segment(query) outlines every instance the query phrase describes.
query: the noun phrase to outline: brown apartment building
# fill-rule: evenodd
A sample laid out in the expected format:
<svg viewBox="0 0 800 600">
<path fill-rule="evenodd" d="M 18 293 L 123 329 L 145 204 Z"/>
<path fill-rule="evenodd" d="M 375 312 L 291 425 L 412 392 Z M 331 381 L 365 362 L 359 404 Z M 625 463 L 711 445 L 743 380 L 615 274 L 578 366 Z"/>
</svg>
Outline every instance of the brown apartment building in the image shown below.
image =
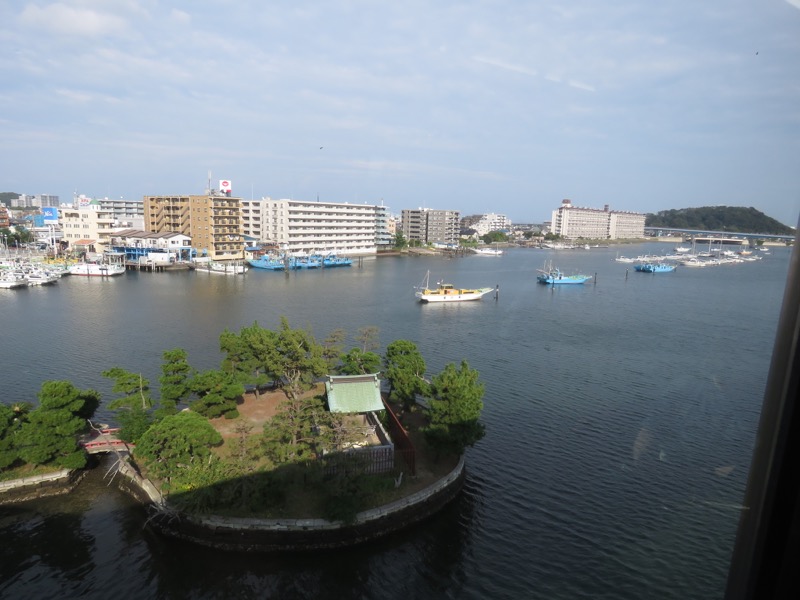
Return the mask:
<svg viewBox="0 0 800 600">
<path fill-rule="evenodd" d="M 152 232 L 175 232 L 189 236 L 198 256 L 206 256 L 214 260 L 226 260 L 243 259 L 245 246 L 242 230 L 241 198 L 224 195 L 211 194 L 207 195 L 178 195 L 144 196 L 144 214 L 145 228 Z"/>
</svg>

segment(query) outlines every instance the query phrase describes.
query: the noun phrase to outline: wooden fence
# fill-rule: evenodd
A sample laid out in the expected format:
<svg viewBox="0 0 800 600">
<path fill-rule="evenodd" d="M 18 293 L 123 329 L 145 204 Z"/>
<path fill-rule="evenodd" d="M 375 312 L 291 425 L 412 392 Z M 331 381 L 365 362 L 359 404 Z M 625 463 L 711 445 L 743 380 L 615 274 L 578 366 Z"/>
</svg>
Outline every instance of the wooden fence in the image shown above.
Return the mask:
<svg viewBox="0 0 800 600">
<path fill-rule="evenodd" d="M 394 443 L 396 452 L 402 456 L 412 476 L 416 475 L 415 460 L 415 448 L 405 429 L 399 421 L 384 398 L 382 399 L 387 413 L 387 423 L 390 435 Z"/>
</svg>

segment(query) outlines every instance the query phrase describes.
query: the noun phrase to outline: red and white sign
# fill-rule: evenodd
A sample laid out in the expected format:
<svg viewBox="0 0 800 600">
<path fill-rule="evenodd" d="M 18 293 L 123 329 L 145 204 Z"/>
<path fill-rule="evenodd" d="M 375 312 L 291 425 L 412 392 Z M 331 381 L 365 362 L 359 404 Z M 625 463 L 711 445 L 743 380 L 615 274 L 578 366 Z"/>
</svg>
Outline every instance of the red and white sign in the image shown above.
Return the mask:
<svg viewBox="0 0 800 600">
<path fill-rule="evenodd" d="M 232 185 L 230 180 L 220 180 L 219 185 L 219 187 L 220 191 L 225 192 L 231 192 L 232 190 Z"/>
</svg>

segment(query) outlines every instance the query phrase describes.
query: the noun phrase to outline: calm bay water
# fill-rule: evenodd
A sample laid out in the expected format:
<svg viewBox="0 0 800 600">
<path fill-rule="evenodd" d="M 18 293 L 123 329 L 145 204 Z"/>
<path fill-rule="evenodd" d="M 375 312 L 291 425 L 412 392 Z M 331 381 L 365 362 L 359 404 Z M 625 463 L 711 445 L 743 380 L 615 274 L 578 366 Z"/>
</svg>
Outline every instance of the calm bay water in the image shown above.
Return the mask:
<svg viewBox="0 0 800 600">
<path fill-rule="evenodd" d="M 0 509 L 0 597 L 315 598 L 718 598 L 722 596 L 786 279 L 789 251 L 781 247 L 757 262 L 647 276 L 613 260 L 618 248 L 567 251 L 511 250 L 501 257 L 425 258 L 390 257 L 365 260 L 362 267 L 282 274 L 255 270 L 237 279 L 200 273 L 132 273 L 107 281 L 67 277 L 52 287 L 0 291 L 4 401 L 33 400 L 43 379 L 66 379 L 111 398 L 109 382 L 99 374 L 114 365 L 141 372 L 156 385 L 163 350 L 182 346 L 197 369 L 219 366 L 218 336 L 225 327 L 236 330 L 253 322 L 275 329 L 284 314 L 294 327 L 310 326 L 320 341 L 334 328 L 379 327 L 381 348 L 398 337 L 417 342 L 432 372 L 464 358 L 480 372 L 486 388 L 484 416 L 487 437 L 469 452 L 467 490 L 434 520 L 378 542 L 336 553 L 295 556 L 252 556 L 209 551 L 158 537 L 145 528 L 143 510 L 102 480 L 103 469 L 95 470 L 72 495 Z M 459 286 L 500 286 L 500 299 L 457 305 L 419 305 L 412 293 L 429 269 L 432 280 L 443 278 Z M 535 284 L 536 269 L 551 260 L 567 272 L 578 270 L 598 275 L 596 283 L 560 289 Z M 624 246 L 626 256 L 659 250 L 659 245 Z M 98 417 L 112 420 L 102 407 Z"/>
</svg>

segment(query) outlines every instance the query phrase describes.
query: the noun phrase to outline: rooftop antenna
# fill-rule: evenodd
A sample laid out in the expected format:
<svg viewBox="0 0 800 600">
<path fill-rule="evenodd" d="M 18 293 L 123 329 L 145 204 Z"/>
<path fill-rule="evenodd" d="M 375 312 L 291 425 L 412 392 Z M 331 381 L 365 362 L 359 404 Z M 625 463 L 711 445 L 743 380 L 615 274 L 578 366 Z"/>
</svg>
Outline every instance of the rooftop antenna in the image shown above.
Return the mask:
<svg viewBox="0 0 800 600">
<path fill-rule="evenodd" d="M 211 193 L 211 171 L 209 168 L 208 173 L 208 180 L 206 192 L 209 196 Z"/>
</svg>

